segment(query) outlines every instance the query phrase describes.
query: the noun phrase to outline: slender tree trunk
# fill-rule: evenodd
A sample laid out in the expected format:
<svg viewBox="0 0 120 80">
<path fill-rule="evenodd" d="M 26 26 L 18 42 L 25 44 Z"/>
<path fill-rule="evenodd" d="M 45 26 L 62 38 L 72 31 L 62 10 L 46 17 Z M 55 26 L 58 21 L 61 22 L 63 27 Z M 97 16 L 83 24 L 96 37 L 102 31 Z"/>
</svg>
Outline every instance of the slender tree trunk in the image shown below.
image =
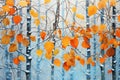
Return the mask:
<svg viewBox="0 0 120 80">
<path fill-rule="evenodd" d="M 26 49 L 26 55 L 27 53 L 26 60 L 26 80 L 31 80 L 31 58 L 32 60 L 31 53 L 31 48 L 29 47 L 31 47 L 29 43 L 29 45 Z M 29 12 L 31 8 L 30 9 L 31 5 L 30 3 L 27 7 L 27 35 L 29 42 L 30 43 L 32 42 L 30 41 L 31 29 L 31 17 L 29 13 Z M 31 1 L 30 0 L 30 2 L 31 2 Z"/>
<path fill-rule="evenodd" d="M 86 26 L 88 29 L 90 25 L 89 24 L 89 19 L 88 12 L 89 0 L 86 0 Z M 86 76 L 86 80 L 90 80 L 91 79 L 90 74 L 90 64 L 87 64 L 87 68 L 88 74 Z M 89 58 L 91 54 L 90 49 L 89 47 L 87 50 L 87 60 Z M 90 40 L 89 41 L 90 43 Z"/>
<path fill-rule="evenodd" d="M 6 57 L 5 61 L 6 69 L 5 67 L 6 75 L 6 80 L 12 80 L 12 74 L 10 70 L 10 69 L 12 66 L 11 57 L 12 57 L 9 53 L 7 47 L 7 45 L 5 45 L 5 57 Z M 4 5 L 6 1 L 6 0 L 4 0 L 3 3 Z"/>
<path fill-rule="evenodd" d="M 59 21 L 60 8 L 60 0 L 57 0 L 57 7 L 55 17 L 55 22 L 53 24 L 53 31 L 55 31 L 57 29 Z M 54 53 L 52 53 L 52 61 L 51 70 L 52 68 L 51 73 L 51 80 L 54 80 L 54 64 L 53 66 L 54 60 Z M 54 45 L 55 47 L 56 40 L 55 39 L 55 35 L 53 33 L 53 37 Z"/>
<path fill-rule="evenodd" d="M 40 64 L 41 60 L 40 57 L 37 57 L 37 73 L 36 77 L 37 75 L 37 80 L 40 80 Z M 37 41 L 37 49 L 40 49 L 40 44 L 41 46 L 40 41 L 40 26 L 39 24 L 37 31 L 38 29 L 38 34 L 37 38 L 38 36 Z M 40 7 L 38 8 L 39 18 L 40 20 Z M 39 7 L 40 5 L 40 0 L 38 2 Z M 42 57 L 41 56 L 41 58 L 42 58 Z"/>
<path fill-rule="evenodd" d="M 116 54 L 112 57 L 112 67 L 113 71 L 112 74 L 112 80 L 116 80 Z M 115 19 L 116 15 L 116 7 L 114 5 L 112 10 L 113 14 L 113 18 L 112 16 L 113 20 L 112 26 L 113 32 L 114 33 L 115 33 L 116 25 L 116 21 L 115 23 L 116 17 Z M 114 47 L 115 53 L 116 53 L 116 49 Z M 113 38 L 117 38 L 114 36 L 113 34 Z"/>
<path fill-rule="evenodd" d="M 96 46 L 96 42 L 97 44 L 96 39 L 97 38 L 96 34 L 94 34 L 93 39 L 94 44 L 93 45 L 93 50 L 94 56 L 95 54 L 96 56 L 96 48 L 97 50 Z M 93 68 L 94 71 L 93 72 L 94 76 L 93 74 L 93 80 L 96 80 L 96 64 L 95 65 Z M 94 15 L 94 24 L 96 24 L 96 15 Z M 95 55 L 93 58 L 93 59 L 96 63 L 96 57 Z"/>
<path fill-rule="evenodd" d="M 100 66 L 101 70 L 101 80 L 105 80 L 105 64 L 102 65 L 104 66 Z M 104 24 L 104 9 L 102 9 L 101 12 L 101 24 Z M 104 54 L 104 50 L 101 50 L 102 57 Z"/>
<path fill-rule="evenodd" d="M 64 19 L 64 13 L 65 15 L 64 8 L 64 0 L 62 0 L 62 16 Z M 63 37 L 65 33 L 64 32 L 64 25 L 65 27 L 64 22 L 63 20 L 62 25 L 62 29 L 63 27 L 62 31 L 62 35 Z M 65 73 L 63 67 L 62 70 L 62 80 L 64 80 Z M 63 51 L 63 53 L 64 53 L 64 52 Z"/>
</svg>

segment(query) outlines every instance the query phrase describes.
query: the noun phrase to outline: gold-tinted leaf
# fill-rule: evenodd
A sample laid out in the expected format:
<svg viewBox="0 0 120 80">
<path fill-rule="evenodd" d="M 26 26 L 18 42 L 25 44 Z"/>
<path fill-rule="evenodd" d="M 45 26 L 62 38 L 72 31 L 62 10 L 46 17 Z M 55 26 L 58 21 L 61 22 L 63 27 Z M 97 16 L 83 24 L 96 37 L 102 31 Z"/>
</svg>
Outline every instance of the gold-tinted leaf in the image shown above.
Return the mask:
<svg viewBox="0 0 120 80">
<path fill-rule="evenodd" d="M 40 49 L 36 50 L 36 53 L 38 57 L 41 57 L 43 53 L 44 52 Z"/>
<path fill-rule="evenodd" d="M 27 4 L 27 1 L 23 1 L 21 0 L 19 3 L 20 6 L 23 7 L 27 6 L 28 2 Z"/>
<path fill-rule="evenodd" d="M 61 63 L 62 62 L 58 59 L 54 59 L 54 65 L 57 65 L 55 66 L 60 67 Z"/>
<path fill-rule="evenodd" d="M 8 26 L 10 24 L 10 20 L 8 18 L 4 18 L 3 21 L 4 26 Z"/>
<path fill-rule="evenodd" d="M 88 7 L 88 16 L 91 16 L 97 13 L 97 7 L 94 5 L 92 5 Z"/>
<path fill-rule="evenodd" d="M 6 35 L 2 36 L 1 40 L 1 44 L 5 44 L 5 45 L 9 44 L 11 39 L 10 36 Z"/>
<path fill-rule="evenodd" d="M 76 17 L 82 20 L 84 20 L 84 15 L 80 14 L 76 14 Z"/>
<path fill-rule="evenodd" d="M 44 4 L 47 4 L 51 2 L 51 0 L 44 0 Z"/>
<path fill-rule="evenodd" d="M 26 61 L 25 56 L 21 55 L 19 55 L 18 58 L 20 61 L 25 62 Z"/>
<path fill-rule="evenodd" d="M 54 47 L 54 46 L 53 42 L 49 41 L 47 41 L 46 43 L 45 41 L 44 47 L 47 53 L 51 53 Z"/>
</svg>

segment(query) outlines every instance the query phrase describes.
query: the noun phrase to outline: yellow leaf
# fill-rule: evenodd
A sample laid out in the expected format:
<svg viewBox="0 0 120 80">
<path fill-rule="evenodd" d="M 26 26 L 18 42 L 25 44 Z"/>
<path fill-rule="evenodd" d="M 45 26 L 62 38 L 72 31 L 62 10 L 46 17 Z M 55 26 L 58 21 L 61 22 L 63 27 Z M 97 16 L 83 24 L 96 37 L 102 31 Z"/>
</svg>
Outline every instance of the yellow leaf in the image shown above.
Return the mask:
<svg viewBox="0 0 120 80">
<path fill-rule="evenodd" d="M 63 55 L 63 60 L 66 61 L 70 59 L 70 55 L 67 53 Z"/>
<path fill-rule="evenodd" d="M 43 15 L 39 17 L 43 20 L 45 20 L 45 17 L 47 17 Z"/>
<path fill-rule="evenodd" d="M 97 13 L 97 7 L 94 5 L 92 5 L 88 7 L 88 16 L 91 16 Z"/>
<path fill-rule="evenodd" d="M 58 66 L 59 68 L 61 64 L 61 61 L 58 59 L 55 59 L 54 61 L 54 65 Z"/>
<path fill-rule="evenodd" d="M 98 4 L 98 8 L 101 9 L 105 8 L 106 6 L 106 1 L 105 0 L 101 0 Z"/>
<path fill-rule="evenodd" d="M 10 20 L 8 18 L 4 18 L 3 21 L 4 26 L 6 26 L 10 24 Z"/>
<path fill-rule="evenodd" d="M 58 48 L 54 50 L 54 55 L 57 55 L 59 53 L 59 49 Z"/>
<path fill-rule="evenodd" d="M 3 5 L 5 6 L 2 6 L 3 11 L 5 12 L 9 12 L 10 10 L 9 6 L 7 5 Z"/>
<path fill-rule="evenodd" d="M 72 8 L 72 12 L 74 12 L 75 13 L 77 9 L 75 6 L 73 7 Z"/>
<path fill-rule="evenodd" d="M 47 53 L 51 53 L 54 47 L 54 46 L 53 42 L 49 41 L 47 41 L 46 43 L 45 41 L 44 47 Z"/>
<path fill-rule="evenodd" d="M 66 19 L 64 22 L 66 25 L 67 27 L 69 23 Z"/>
<path fill-rule="evenodd" d="M 51 2 L 51 0 L 44 0 L 44 4 L 47 4 Z"/>
<path fill-rule="evenodd" d="M 101 24 L 99 28 L 100 31 L 104 31 L 106 29 L 106 25 L 105 24 Z"/>
<path fill-rule="evenodd" d="M 34 23 L 37 27 L 40 23 L 40 20 L 39 19 L 35 19 Z"/>
<path fill-rule="evenodd" d="M 76 17 L 80 19 L 84 20 L 84 15 L 80 14 L 76 14 Z"/>
<path fill-rule="evenodd" d="M 65 48 L 70 44 L 70 37 L 68 36 L 66 36 L 62 38 L 62 47 Z"/>
<path fill-rule="evenodd" d="M 41 56 L 43 52 L 41 49 L 37 49 L 39 50 L 36 50 L 36 53 L 38 57 L 42 57 Z"/>
<path fill-rule="evenodd" d="M 22 8 L 23 7 L 27 6 L 27 2 L 25 1 L 20 1 L 19 4 Z"/>
<path fill-rule="evenodd" d="M 25 62 L 26 60 L 24 56 L 23 55 L 19 55 L 18 58 L 20 61 Z"/>
<path fill-rule="evenodd" d="M 37 12 L 33 9 L 30 10 L 30 15 L 34 18 L 38 18 L 38 12 Z"/>
</svg>

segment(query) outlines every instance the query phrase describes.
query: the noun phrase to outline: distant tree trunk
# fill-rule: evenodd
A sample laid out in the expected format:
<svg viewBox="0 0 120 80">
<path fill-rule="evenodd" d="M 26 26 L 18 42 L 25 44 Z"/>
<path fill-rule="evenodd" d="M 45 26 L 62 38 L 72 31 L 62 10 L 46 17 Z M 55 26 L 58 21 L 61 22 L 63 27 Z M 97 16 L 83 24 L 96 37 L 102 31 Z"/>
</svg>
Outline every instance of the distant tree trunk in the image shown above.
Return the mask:
<svg viewBox="0 0 120 80">
<path fill-rule="evenodd" d="M 88 12 L 89 0 L 86 0 L 86 26 L 88 29 L 90 25 L 89 20 Z M 86 76 L 86 80 L 90 80 L 91 79 L 90 74 L 90 64 L 87 64 L 87 71 L 89 71 Z M 89 58 L 91 54 L 90 49 L 89 47 L 87 50 L 87 60 Z M 89 42 L 90 44 L 90 39 Z"/>
<path fill-rule="evenodd" d="M 101 80 L 105 80 L 105 65 L 104 63 L 101 67 L 100 65 L 101 71 Z M 101 12 L 101 24 L 104 24 L 104 9 L 102 9 Z M 104 54 L 104 50 L 101 50 L 102 57 Z"/>
<path fill-rule="evenodd" d="M 22 76 L 21 75 L 21 62 L 18 66 L 17 75 L 17 80 L 21 80 Z M 22 50 L 22 46 L 20 42 L 18 45 L 18 47 L 20 52 L 18 52 L 18 56 L 21 55 Z M 22 33 L 22 29 L 23 23 L 20 23 L 20 29 L 19 33 Z M 20 13 L 20 16 L 22 16 L 22 8 L 19 13 Z"/>
<path fill-rule="evenodd" d="M 57 31 L 56 30 L 58 26 L 59 21 L 60 9 L 60 0 L 57 0 L 57 5 L 55 17 L 55 22 L 53 24 L 53 31 Z M 54 53 L 52 53 L 52 61 L 51 70 L 52 68 L 51 73 L 51 80 L 54 80 Z M 56 42 L 55 38 L 55 35 L 53 33 L 53 36 L 54 46 Z"/>
<path fill-rule="evenodd" d="M 112 80 L 116 80 L 116 54 L 112 57 L 112 70 L 113 68 L 112 76 Z M 114 5 L 112 9 L 113 15 L 112 13 L 113 17 L 112 15 L 113 21 L 112 25 L 113 33 L 115 33 L 116 27 L 116 21 L 115 23 L 116 19 L 116 7 Z M 114 36 L 113 34 L 113 38 L 116 38 L 115 34 Z M 116 53 L 116 49 L 114 47 L 115 53 Z"/>
<path fill-rule="evenodd" d="M 6 68 L 5 67 L 6 75 L 6 80 L 12 80 L 12 74 L 10 70 L 11 67 L 9 61 L 10 61 L 9 56 L 10 58 L 9 53 L 7 49 L 7 46 L 5 46 L 5 52 L 6 62 L 5 60 Z"/>
<path fill-rule="evenodd" d="M 94 34 L 93 39 L 94 44 L 93 45 L 93 50 L 94 56 L 95 54 L 96 56 L 96 49 L 97 49 L 96 45 L 97 41 L 96 40 L 97 36 L 98 35 Z M 96 80 L 96 64 L 95 65 L 93 68 L 94 71 L 93 72 L 94 76 L 93 74 L 93 80 Z M 96 15 L 94 15 L 94 24 L 96 24 Z M 96 63 L 96 57 L 95 55 L 93 58 L 93 59 Z"/>
<path fill-rule="evenodd" d="M 5 68 L 6 80 L 12 80 L 12 74 L 11 69 L 12 65 L 11 58 L 12 60 L 12 55 L 10 55 L 7 48 L 8 48 L 6 44 L 4 47 L 6 48 L 4 48 L 5 50 L 5 58 L 6 56 L 5 62 L 5 66 L 6 64 Z M 5 4 L 6 0 L 3 0 L 3 4 Z"/>
<path fill-rule="evenodd" d="M 31 53 L 31 47 L 29 43 L 29 45 L 26 49 L 26 55 L 27 53 L 26 60 L 26 80 L 31 80 L 31 58 L 32 60 Z M 29 13 L 29 12 L 31 8 L 31 4 L 30 3 L 27 7 L 27 35 L 29 42 L 30 43 L 32 42 L 30 40 L 31 30 L 31 17 Z M 31 1 L 30 0 L 30 2 L 31 2 Z"/>
<path fill-rule="evenodd" d="M 65 15 L 64 10 L 64 0 L 62 0 L 62 4 L 63 2 L 62 7 L 62 16 L 64 19 L 64 13 Z M 62 31 L 62 35 L 63 37 L 65 33 L 64 32 L 64 25 L 65 27 L 64 22 L 63 20 L 62 25 L 62 29 L 63 27 Z M 65 72 L 63 68 L 62 69 L 62 80 L 64 80 Z M 63 53 L 64 55 L 64 52 Z"/>
<path fill-rule="evenodd" d="M 40 57 L 37 57 L 37 73 L 36 77 L 37 75 L 37 80 L 40 80 L 40 64 L 41 60 Z M 37 49 L 40 49 L 40 44 L 41 46 L 40 41 L 40 24 L 37 29 L 38 31 L 38 33 L 37 38 L 38 36 L 37 41 Z M 40 20 L 40 6 L 38 9 L 39 17 Z M 40 0 L 38 1 L 38 5 L 40 5 Z"/>
</svg>

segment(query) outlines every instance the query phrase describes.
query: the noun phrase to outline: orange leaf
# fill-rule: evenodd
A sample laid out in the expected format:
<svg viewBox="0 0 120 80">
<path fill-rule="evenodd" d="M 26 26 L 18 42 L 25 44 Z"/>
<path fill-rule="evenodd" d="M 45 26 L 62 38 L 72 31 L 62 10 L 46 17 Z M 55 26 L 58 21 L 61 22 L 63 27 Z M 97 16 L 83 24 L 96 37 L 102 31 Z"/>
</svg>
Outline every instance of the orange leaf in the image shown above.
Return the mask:
<svg viewBox="0 0 120 80">
<path fill-rule="evenodd" d="M 21 34 L 17 34 L 16 37 L 17 42 L 20 43 L 23 41 L 23 35 Z"/>
<path fill-rule="evenodd" d="M 91 28 L 91 30 L 95 35 L 97 33 L 99 29 L 97 25 L 93 25 Z"/>
<path fill-rule="evenodd" d="M 108 48 L 108 44 L 103 44 L 105 43 L 101 44 L 100 48 L 104 50 Z"/>
<path fill-rule="evenodd" d="M 90 48 L 90 46 L 89 42 L 83 41 L 82 43 L 82 47 L 85 48 Z"/>
<path fill-rule="evenodd" d="M 4 18 L 2 22 L 3 22 L 4 26 L 8 26 L 10 24 L 10 20 L 8 18 Z"/>
<path fill-rule="evenodd" d="M 80 29 L 80 34 L 85 34 L 85 30 L 83 28 L 81 31 Z"/>
<path fill-rule="evenodd" d="M 58 66 L 59 68 L 61 64 L 61 61 L 58 59 L 54 59 L 54 65 Z"/>
<path fill-rule="evenodd" d="M 115 6 L 116 4 L 116 0 L 110 0 L 110 6 Z"/>
<path fill-rule="evenodd" d="M 15 8 L 10 8 L 9 15 L 13 15 L 16 11 Z"/>
<path fill-rule="evenodd" d="M 83 67 L 85 65 L 85 61 L 82 57 L 80 60 L 80 63 Z"/>
<path fill-rule="evenodd" d="M 67 72 L 71 67 L 71 66 L 66 63 L 68 62 L 64 62 L 63 67 Z"/>
<path fill-rule="evenodd" d="M 20 59 L 19 61 L 18 57 L 17 57 L 13 59 L 13 63 L 17 65 L 20 63 Z"/>
<path fill-rule="evenodd" d="M 13 6 L 14 6 L 14 0 L 6 0 L 6 5 Z"/>
<path fill-rule="evenodd" d="M 111 48 L 107 49 L 106 54 L 108 57 L 114 56 L 115 55 L 115 51 L 113 47 L 109 47 Z"/>
<path fill-rule="evenodd" d="M 17 48 L 17 44 L 13 43 L 11 44 L 10 44 L 9 48 L 9 52 L 13 52 L 17 51 L 18 47 Z"/>
<path fill-rule="evenodd" d="M 93 62 L 92 57 L 89 57 L 87 60 L 87 64 L 91 64 Z"/>
<path fill-rule="evenodd" d="M 92 5 L 88 7 L 88 16 L 91 16 L 97 13 L 97 7 L 94 5 Z"/>
<path fill-rule="evenodd" d="M 13 21 L 16 25 L 20 23 L 22 20 L 21 16 L 19 15 L 17 15 L 13 17 Z"/>
<path fill-rule="evenodd" d="M 15 31 L 14 30 L 10 30 L 8 34 L 11 38 L 13 38 L 15 34 Z"/>
<path fill-rule="evenodd" d="M 113 70 L 111 69 L 106 72 L 109 74 L 111 74 Z"/>
<path fill-rule="evenodd" d="M 92 62 L 91 65 L 94 66 L 97 64 L 94 62 Z"/>
<path fill-rule="evenodd" d="M 47 53 L 51 53 L 54 47 L 54 46 L 53 42 L 49 41 L 47 41 L 46 43 L 45 41 L 44 47 Z"/>
<path fill-rule="evenodd" d="M 70 40 L 70 43 L 72 47 L 77 48 L 79 43 L 79 42 L 78 38 L 74 37 L 74 38 Z"/>
<path fill-rule="evenodd" d="M 120 38 L 120 29 L 116 29 L 115 35 L 119 38 Z"/>
<path fill-rule="evenodd" d="M 29 40 L 27 38 L 23 38 L 22 42 L 23 46 L 28 47 L 29 43 Z"/>
<path fill-rule="evenodd" d="M 31 41 L 35 41 L 34 42 L 36 41 L 36 37 L 31 35 L 30 37 Z"/>
<path fill-rule="evenodd" d="M 44 40 L 46 36 L 46 32 L 42 31 L 40 34 L 40 36 L 42 39 L 43 40 Z"/>
<path fill-rule="evenodd" d="M 102 58 L 99 59 L 99 60 L 101 64 L 105 63 L 105 61 L 106 59 L 102 57 Z"/>
<path fill-rule="evenodd" d="M 45 56 L 45 58 L 49 60 L 52 59 L 52 53 L 46 53 Z"/>
<path fill-rule="evenodd" d="M 5 44 L 5 45 L 9 44 L 11 39 L 10 36 L 6 35 L 2 36 L 1 40 L 1 44 Z"/>
<path fill-rule="evenodd" d="M 75 57 L 76 60 L 80 61 L 81 57 L 77 55 Z"/>
<path fill-rule="evenodd" d="M 19 55 L 18 58 L 20 61 L 25 62 L 26 60 L 24 56 L 23 55 Z"/>
<path fill-rule="evenodd" d="M 120 22 L 120 15 L 117 16 L 118 22 Z"/>
</svg>

